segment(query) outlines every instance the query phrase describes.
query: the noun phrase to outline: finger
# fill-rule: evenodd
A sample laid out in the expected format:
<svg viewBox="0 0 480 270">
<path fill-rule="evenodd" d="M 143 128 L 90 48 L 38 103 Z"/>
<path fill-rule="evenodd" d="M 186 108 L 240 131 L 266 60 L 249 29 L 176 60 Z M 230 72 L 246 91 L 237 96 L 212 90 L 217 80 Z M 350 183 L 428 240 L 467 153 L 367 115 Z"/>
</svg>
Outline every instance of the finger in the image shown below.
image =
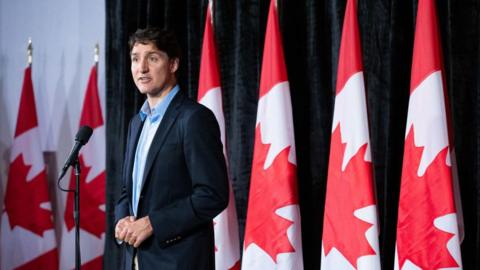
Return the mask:
<svg viewBox="0 0 480 270">
<path fill-rule="evenodd" d="M 122 222 L 122 220 L 121 220 L 116 224 L 115 228 L 115 232 L 116 234 L 122 231 L 125 226 L 124 225 Z"/>
<path fill-rule="evenodd" d="M 121 240 L 122 241 L 126 241 L 125 239 L 127 231 L 125 227 L 124 229 L 119 232 L 117 239 Z"/>
<path fill-rule="evenodd" d="M 115 237 L 117 237 L 119 233 L 122 229 L 125 226 L 122 226 L 122 220 L 118 221 L 115 227 Z"/>
<path fill-rule="evenodd" d="M 129 243 L 131 238 L 132 238 L 132 233 L 133 233 L 132 231 L 127 229 L 125 235 L 124 240 L 128 243 Z"/>
<path fill-rule="evenodd" d="M 127 224 L 125 224 L 125 220 L 120 220 L 115 227 L 115 236 L 117 237 L 122 233 L 120 232 L 124 231 L 127 226 Z"/>
<path fill-rule="evenodd" d="M 123 217 L 125 218 L 120 219 L 117 224 L 122 225 L 123 225 L 130 219 L 127 217 Z"/>
<path fill-rule="evenodd" d="M 115 231 L 115 236 L 118 240 L 121 236 L 121 235 L 125 228 L 122 226 L 116 226 Z"/>
<path fill-rule="evenodd" d="M 136 241 L 137 240 L 135 236 L 132 236 L 129 241 L 128 241 L 130 245 L 134 245 L 134 244 Z"/>
<path fill-rule="evenodd" d="M 145 237 L 141 236 L 143 235 L 140 235 L 133 244 L 134 247 L 137 248 L 139 247 L 141 243 L 145 240 Z"/>
<path fill-rule="evenodd" d="M 123 241 L 125 237 L 125 236 L 124 232 L 122 235 L 122 231 L 119 231 L 119 232 L 115 234 L 115 238 L 121 241 Z"/>
</svg>

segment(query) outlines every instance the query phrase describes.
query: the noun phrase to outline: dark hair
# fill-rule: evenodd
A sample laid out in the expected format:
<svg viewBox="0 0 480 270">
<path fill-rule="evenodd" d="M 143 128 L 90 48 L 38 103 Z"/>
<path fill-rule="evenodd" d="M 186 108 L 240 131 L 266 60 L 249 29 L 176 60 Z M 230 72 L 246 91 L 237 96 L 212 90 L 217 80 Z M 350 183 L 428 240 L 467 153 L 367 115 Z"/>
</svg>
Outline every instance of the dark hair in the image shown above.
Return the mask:
<svg viewBox="0 0 480 270">
<path fill-rule="evenodd" d="M 148 27 L 144 29 L 139 29 L 134 33 L 130 36 L 128 44 L 131 52 L 135 44 L 139 43 L 143 44 L 152 43 L 161 51 L 165 52 L 169 58 L 176 58 L 180 59 L 181 53 L 180 47 L 176 37 L 172 31 L 165 29 L 161 29 L 153 27 Z"/>
</svg>

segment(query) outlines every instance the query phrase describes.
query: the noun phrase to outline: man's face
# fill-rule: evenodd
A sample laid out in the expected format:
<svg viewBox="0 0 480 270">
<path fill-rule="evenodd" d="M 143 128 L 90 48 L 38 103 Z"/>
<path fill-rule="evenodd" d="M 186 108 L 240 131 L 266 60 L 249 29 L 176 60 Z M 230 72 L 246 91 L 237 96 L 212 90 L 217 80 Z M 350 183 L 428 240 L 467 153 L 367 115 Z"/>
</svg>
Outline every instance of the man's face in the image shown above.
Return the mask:
<svg viewBox="0 0 480 270">
<path fill-rule="evenodd" d="M 173 87 L 176 83 L 175 71 L 178 69 L 178 59 L 170 59 L 166 53 L 160 50 L 152 43 L 143 44 L 141 43 L 136 43 L 133 47 L 130 55 L 131 57 L 131 68 L 132 76 L 137 87 L 142 94 L 147 94 L 147 96 L 155 97 L 161 95 L 163 90 L 169 86 Z"/>
</svg>

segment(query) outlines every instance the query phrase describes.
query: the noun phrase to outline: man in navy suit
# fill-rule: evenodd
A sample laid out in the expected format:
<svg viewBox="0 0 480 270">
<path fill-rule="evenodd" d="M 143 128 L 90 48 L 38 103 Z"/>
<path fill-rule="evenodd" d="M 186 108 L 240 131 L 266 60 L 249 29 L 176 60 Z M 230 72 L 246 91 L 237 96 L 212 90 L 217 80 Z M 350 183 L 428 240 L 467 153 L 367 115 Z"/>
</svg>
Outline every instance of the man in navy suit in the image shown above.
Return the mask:
<svg viewBox="0 0 480 270">
<path fill-rule="evenodd" d="M 219 128 L 213 113 L 205 107 L 189 99 L 178 89 L 176 73 L 179 67 L 180 51 L 175 36 L 169 31 L 150 28 L 137 30 L 130 38 L 131 73 L 137 87 L 147 98 L 139 113 L 130 121 L 123 170 L 123 183 L 122 192 L 115 208 L 115 236 L 118 242 L 125 246 L 124 269 L 160 269 L 164 270 L 197 269 L 214 269 L 214 244 L 212 219 L 226 207 L 228 202 L 228 181 Z"/>
</svg>

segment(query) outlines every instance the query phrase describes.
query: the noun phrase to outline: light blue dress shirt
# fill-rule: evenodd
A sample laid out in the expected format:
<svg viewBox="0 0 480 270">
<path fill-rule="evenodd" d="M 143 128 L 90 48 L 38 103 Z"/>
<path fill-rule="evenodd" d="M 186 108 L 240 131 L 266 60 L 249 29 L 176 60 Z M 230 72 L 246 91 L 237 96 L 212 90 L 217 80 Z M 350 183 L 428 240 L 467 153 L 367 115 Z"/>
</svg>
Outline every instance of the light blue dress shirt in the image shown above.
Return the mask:
<svg viewBox="0 0 480 270">
<path fill-rule="evenodd" d="M 146 100 L 139 113 L 142 120 L 144 122 L 140 137 L 136 149 L 133 170 L 132 175 L 133 182 L 132 192 L 133 190 L 132 199 L 132 207 L 134 215 L 137 216 L 137 211 L 139 199 L 141 191 L 146 161 L 150 147 L 157 130 L 166 111 L 174 96 L 178 93 L 179 89 L 178 84 L 153 108 L 151 108 Z"/>
</svg>

